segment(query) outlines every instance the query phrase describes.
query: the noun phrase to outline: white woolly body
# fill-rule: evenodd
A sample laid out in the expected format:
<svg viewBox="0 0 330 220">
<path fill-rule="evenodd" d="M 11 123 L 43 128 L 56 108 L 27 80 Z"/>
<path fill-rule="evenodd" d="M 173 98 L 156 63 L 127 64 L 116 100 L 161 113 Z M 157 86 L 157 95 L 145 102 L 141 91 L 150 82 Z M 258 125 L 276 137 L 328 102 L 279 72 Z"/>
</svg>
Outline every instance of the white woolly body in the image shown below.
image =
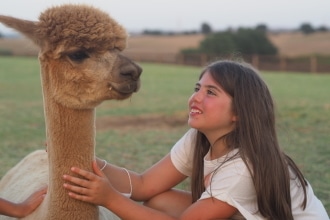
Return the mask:
<svg viewBox="0 0 330 220">
<path fill-rule="evenodd" d="M 7 172 L 5 176 L 1 179 L 0 184 L 0 198 L 8 199 L 13 202 L 19 202 L 23 201 L 31 195 L 31 193 L 36 191 L 43 187 L 48 185 L 48 158 L 47 154 L 45 150 L 38 150 L 31 153 L 24 158 L 16 165 Z M 107 209 L 103 207 L 99 207 L 99 220 L 119 220 L 119 218 Z M 38 207 L 39 210 L 24 218 L 24 220 L 38 220 L 34 214 L 40 215 L 39 211 L 43 210 L 43 204 Z M 0 215 L 0 220 L 12 220 L 17 218 L 15 218 Z"/>
</svg>

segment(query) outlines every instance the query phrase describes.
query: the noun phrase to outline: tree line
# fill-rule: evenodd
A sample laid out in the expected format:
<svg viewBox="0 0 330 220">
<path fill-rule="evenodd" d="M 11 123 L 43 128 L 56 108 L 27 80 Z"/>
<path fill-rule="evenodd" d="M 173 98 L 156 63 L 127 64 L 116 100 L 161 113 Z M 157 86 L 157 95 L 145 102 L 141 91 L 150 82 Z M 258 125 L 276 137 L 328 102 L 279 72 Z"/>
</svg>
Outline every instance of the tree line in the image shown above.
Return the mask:
<svg viewBox="0 0 330 220">
<path fill-rule="evenodd" d="M 204 39 L 200 44 L 198 48 L 191 48 L 185 49 L 180 52 L 183 54 L 196 54 L 201 53 L 211 55 L 223 55 L 234 54 L 238 52 L 242 54 L 249 55 L 277 55 L 278 50 L 274 44 L 268 39 L 267 34 L 269 31 L 267 26 L 263 24 L 259 24 L 254 28 L 239 28 L 235 30 L 230 28 L 224 31 L 214 31 L 211 26 L 207 23 L 202 23 L 199 31 L 186 31 L 179 34 L 194 34 L 201 33 L 206 35 Z M 317 32 L 324 32 L 328 31 L 328 27 L 322 26 L 315 29 L 310 23 L 302 23 L 298 29 L 300 31 L 305 34 L 311 34 Z M 145 30 L 142 34 L 151 35 L 174 35 L 179 33 L 171 32 L 165 32 L 158 30 Z M 4 35 L 0 33 L 0 39 Z"/>
<path fill-rule="evenodd" d="M 211 55 L 226 55 L 236 53 L 238 52 L 242 54 L 251 55 L 277 55 L 278 50 L 274 44 L 268 39 L 267 34 L 269 31 L 267 26 L 263 24 L 259 24 L 254 28 L 239 28 L 235 30 L 230 28 L 224 31 L 214 31 L 211 26 L 207 23 L 202 23 L 199 31 L 185 31 L 178 34 L 194 34 L 201 33 L 206 35 L 205 39 L 201 42 L 198 48 L 190 48 L 182 50 L 181 53 L 186 54 L 194 54 L 201 53 Z M 317 32 L 324 32 L 328 31 L 328 27 L 322 26 L 315 28 L 309 23 L 303 23 L 297 30 L 305 34 L 311 34 Z M 142 34 L 151 35 L 174 35 L 179 33 L 171 32 L 165 32 L 158 30 L 145 30 Z"/>
<path fill-rule="evenodd" d="M 208 34 L 206 36 L 203 41 L 201 41 L 198 48 L 185 49 L 181 51 L 184 54 L 202 53 L 206 54 L 217 55 L 222 55 L 233 54 L 237 52 L 248 55 L 258 54 L 259 55 L 276 55 L 278 51 L 277 49 L 268 38 L 264 30 L 247 28 L 240 28 L 235 31 L 230 30 Z"/>
</svg>

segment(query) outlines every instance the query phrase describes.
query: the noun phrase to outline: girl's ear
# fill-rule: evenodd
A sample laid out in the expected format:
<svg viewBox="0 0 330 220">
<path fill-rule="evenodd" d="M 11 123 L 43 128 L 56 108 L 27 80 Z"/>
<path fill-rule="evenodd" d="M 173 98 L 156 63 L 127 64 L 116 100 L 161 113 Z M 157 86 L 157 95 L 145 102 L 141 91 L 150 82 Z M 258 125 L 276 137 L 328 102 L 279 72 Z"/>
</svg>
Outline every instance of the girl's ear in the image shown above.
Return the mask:
<svg viewBox="0 0 330 220">
<path fill-rule="evenodd" d="M 239 119 L 238 118 L 235 114 L 232 118 L 232 121 L 235 122 Z"/>
</svg>

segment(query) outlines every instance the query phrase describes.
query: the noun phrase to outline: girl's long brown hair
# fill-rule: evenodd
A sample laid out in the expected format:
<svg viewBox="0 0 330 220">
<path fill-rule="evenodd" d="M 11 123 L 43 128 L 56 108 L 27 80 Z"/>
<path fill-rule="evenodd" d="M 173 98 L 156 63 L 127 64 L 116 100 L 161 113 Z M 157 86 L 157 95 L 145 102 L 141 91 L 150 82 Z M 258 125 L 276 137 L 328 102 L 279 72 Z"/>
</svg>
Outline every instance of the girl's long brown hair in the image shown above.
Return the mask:
<svg viewBox="0 0 330 220">
<path fill-rule="evenodd" d="M 231 149 L 237 148 L 241 157 L 249 169 L 251 174 L 257 195 L 258 209 L 263 216 L 268 219 L 280 219 L 293 220 L 291 206 L 289 166 L 298 179 L 304 192 L 304 200 L 301 207 L 305 208 L 307 200 L 306 193 L 306 189 L 307 183 L 303 175 L 291 158 L 281 151 L 279 145 L 275 127 L 275 117 L 273 100 L 267 86 L 255 69 L 245 63 L 230 61 L 218 61 L 207 66 L 201 74 L 200 79 L 205 72 L 209 72 L 214 80 L 232 97 L 232 108 L 234 113 L 238 119 L 234 130 L 223 137 L 226 142 L 227 146 Z M 194 161 L 191 187 L 192 191 L 193 201 L 197 201 L 201 195 L 205 190 L 204 186 L 203 159 L 210 147 L 210 144 L 203 133 L 197 131 L 196 138 L 196 144 L 194 152 Z"/>
</svg>

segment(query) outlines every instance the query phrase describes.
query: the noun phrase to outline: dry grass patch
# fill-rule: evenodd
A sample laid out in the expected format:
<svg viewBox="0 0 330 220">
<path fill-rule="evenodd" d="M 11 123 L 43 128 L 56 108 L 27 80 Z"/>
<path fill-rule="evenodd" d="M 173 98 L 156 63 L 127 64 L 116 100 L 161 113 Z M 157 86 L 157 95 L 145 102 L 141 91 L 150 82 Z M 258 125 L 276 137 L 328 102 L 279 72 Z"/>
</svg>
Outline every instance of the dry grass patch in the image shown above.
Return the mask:
<svg viewBox="0 0 330 220">
<path fill-rule="evenodd" d="M 279 50 L 279 54 L 290 57 L 318 54 L 321 55 L 330 55 L 330 46 L 329 41 L 330 37 L 330 33 L 317 33 L 306 35 L 298 32 L 296 33 L 292 33 L 270 34 L 269 37 L 273 43 Z"/>
</svg>

